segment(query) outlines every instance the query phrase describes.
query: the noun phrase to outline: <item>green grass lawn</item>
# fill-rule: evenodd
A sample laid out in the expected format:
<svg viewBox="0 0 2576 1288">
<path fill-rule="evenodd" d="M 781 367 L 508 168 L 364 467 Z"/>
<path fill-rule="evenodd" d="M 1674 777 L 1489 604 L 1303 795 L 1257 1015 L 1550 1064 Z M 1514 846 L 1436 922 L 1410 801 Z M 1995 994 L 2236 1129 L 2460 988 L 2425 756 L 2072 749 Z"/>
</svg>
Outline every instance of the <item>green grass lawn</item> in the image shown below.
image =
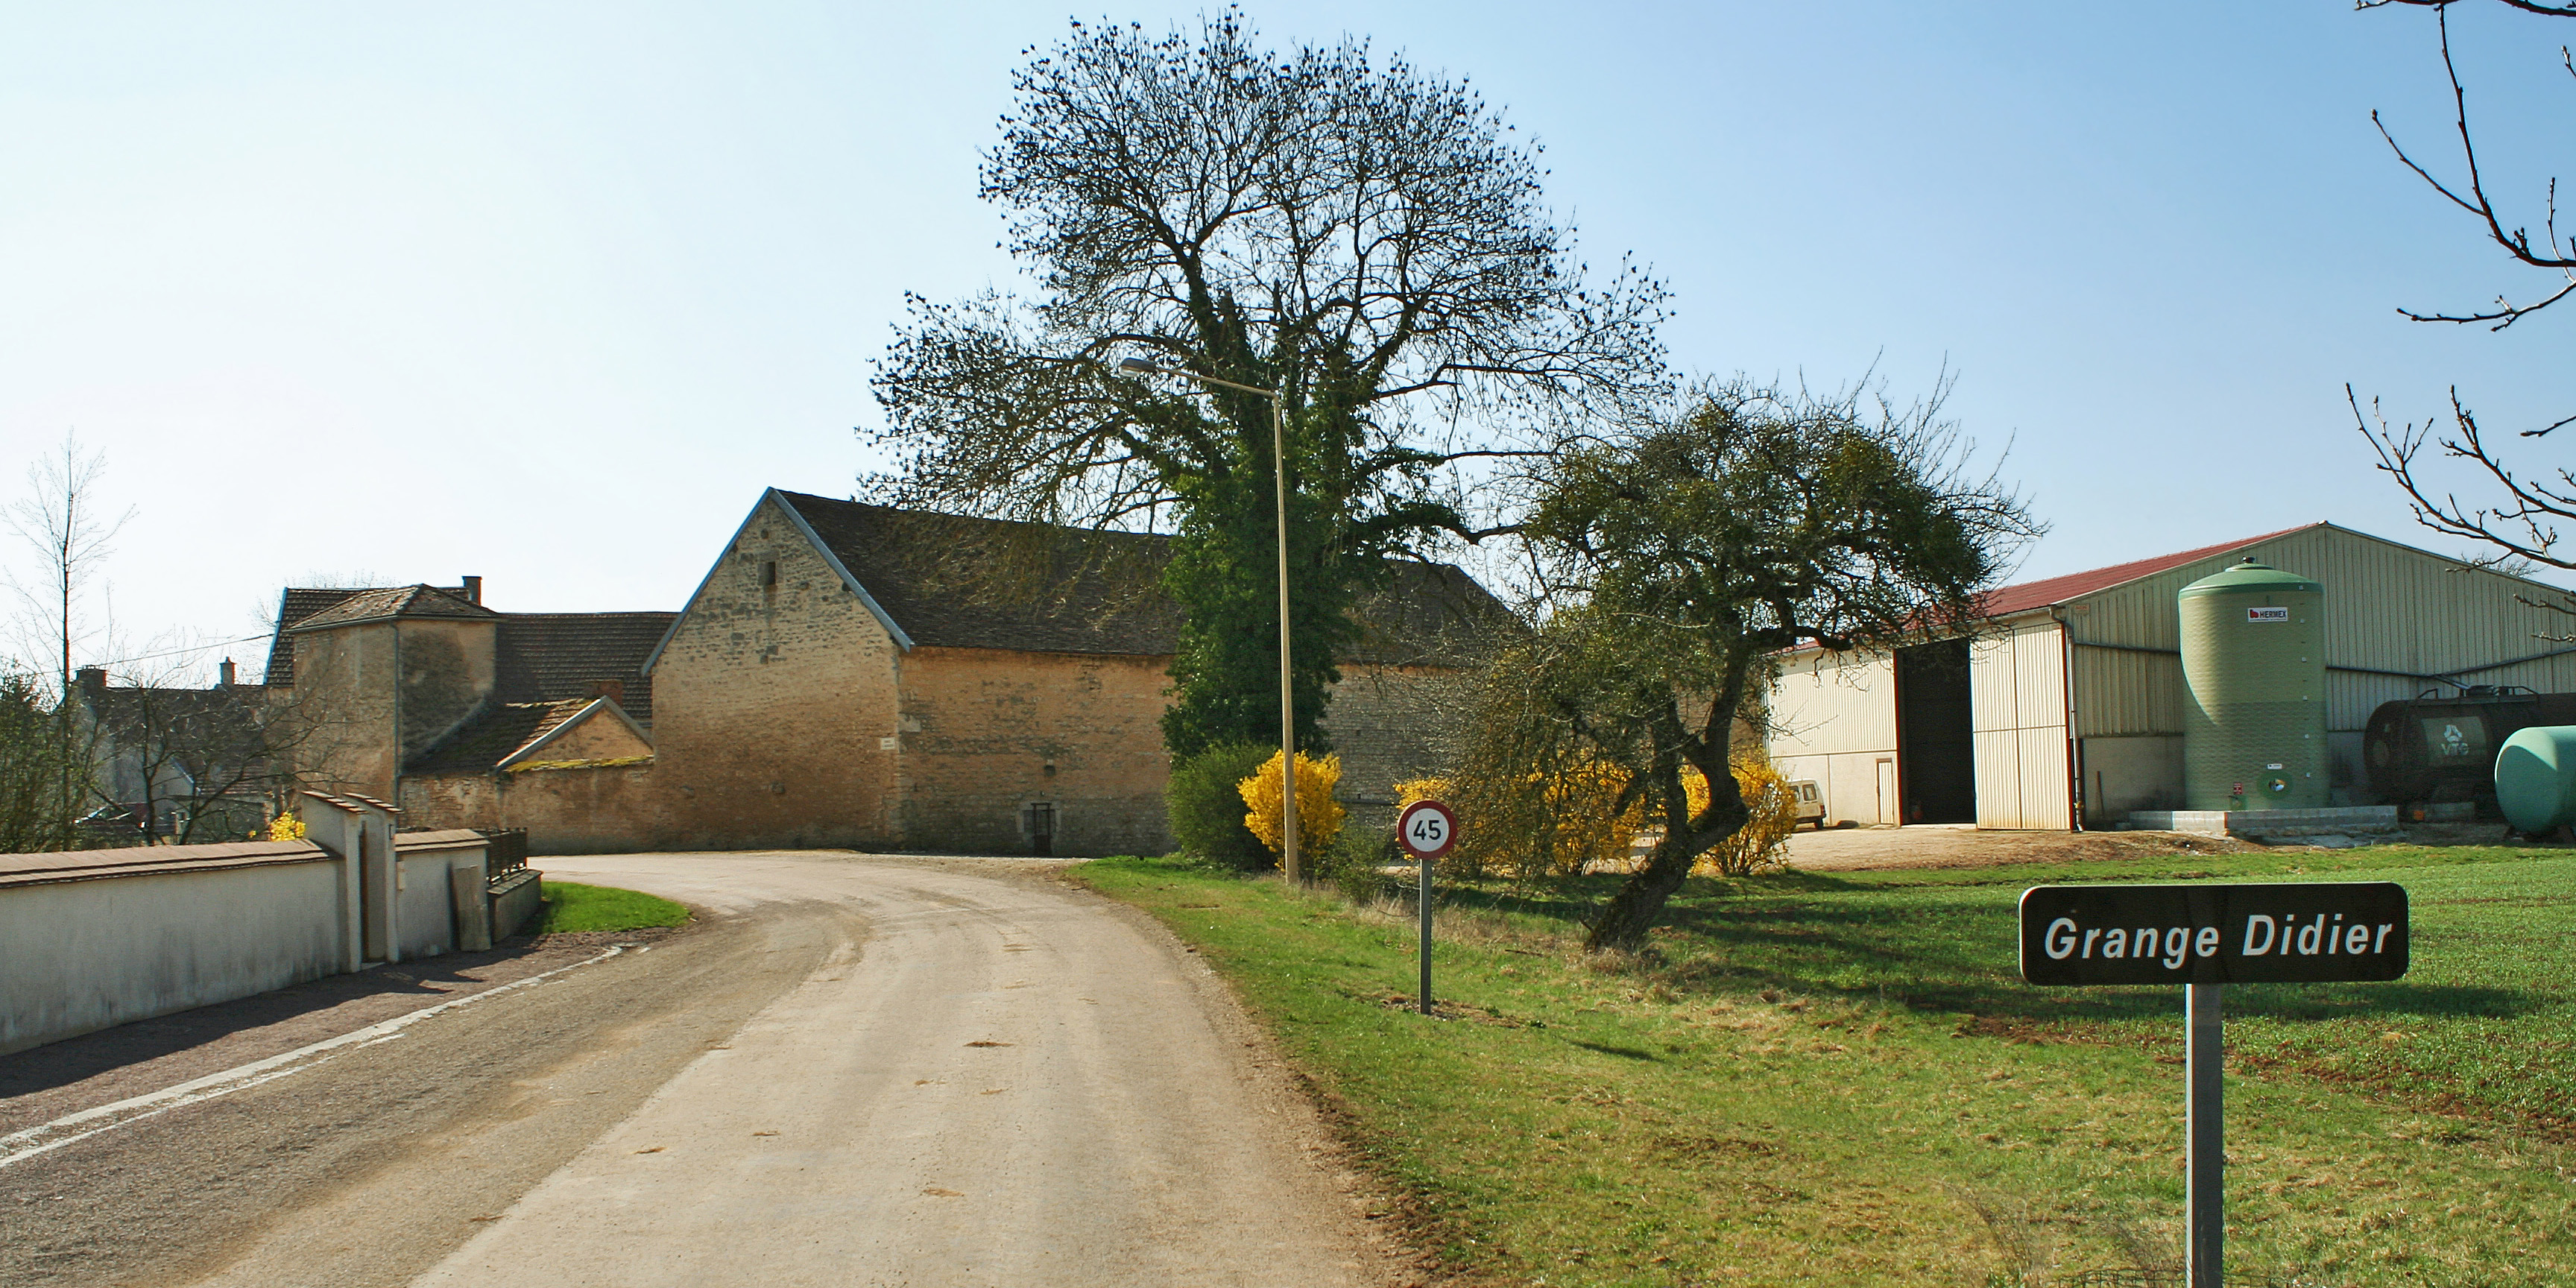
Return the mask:
<svg viewBox="0 0 2576 1288">
<path fill-rule="evenodd" d="M 614 931 L 683 925 L 691 915 L 683 905 L 636 891 L 547 880 L 542 882 L 544 906 L 539 933 Z"/>
<path fill-rule="evenodd" d="M 1573 923 L 1615 879 L 1451 890 L 1439 923 L 1438 990 L 1454 1019 L 1412 1014 L 1413 928 L 1397 906 L 1366 907 L 1173 861 L 1117 858 L 1075 870 L 1096 887 L 1152 911 L 1224 971 L 1340 1113 L 1371 1163 L 1413 1201 L 1425 1237 L 1453 1268 L 1509 1281 L 1555 1284 L 2034 1284 L 2152 1262 L 2180 1247 L 2183 1107 L 2180 989 L 2033 989 L 2015 971 L 2014 899 L 2030 883 L 2116 879 L 2391 879 L 2412 892 L 2413 971 L 2397 984 L 2230 987 L 2230 1281 L 2349 1285 L 2576 1284 L 2576 858 L 2557 851 L 2386 848 L 2088 864 L 1693 880 L 1643 958 L 1587 960 Z"/>
</svg>

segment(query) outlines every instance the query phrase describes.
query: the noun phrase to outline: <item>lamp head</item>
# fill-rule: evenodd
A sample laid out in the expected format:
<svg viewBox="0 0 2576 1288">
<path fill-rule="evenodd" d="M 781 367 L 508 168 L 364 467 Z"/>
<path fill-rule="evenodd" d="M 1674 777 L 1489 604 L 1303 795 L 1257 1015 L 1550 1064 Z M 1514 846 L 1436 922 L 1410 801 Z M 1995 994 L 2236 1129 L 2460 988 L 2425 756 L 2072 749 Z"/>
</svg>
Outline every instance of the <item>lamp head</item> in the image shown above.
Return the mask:
<svg viewBox="0 0 2576 1288">
<path fill-rule="evenodd" d="M 1162 369 L 1151 360 L 1134 356 L 1130 356 L 1121 359 L 1117 366 L 1120 371 L 1136 374 L 1159 374 Z"/>
</svg>

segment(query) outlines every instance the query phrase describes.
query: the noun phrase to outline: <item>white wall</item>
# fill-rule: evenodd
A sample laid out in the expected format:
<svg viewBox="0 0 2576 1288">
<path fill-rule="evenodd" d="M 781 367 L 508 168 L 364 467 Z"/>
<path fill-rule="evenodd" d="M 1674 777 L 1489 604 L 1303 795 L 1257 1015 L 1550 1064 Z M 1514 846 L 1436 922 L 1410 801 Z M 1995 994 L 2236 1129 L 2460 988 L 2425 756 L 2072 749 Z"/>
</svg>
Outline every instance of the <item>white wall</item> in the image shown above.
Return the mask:
<svg viewBox="0 0 2576 1288">
<path fill-rule="evenodd" d="M 1896 751 L 1895 685 L 1892 659 L 1886 655 L 1846 658 L 1811 654 L 1783 667 L 1769 701 L 1771 732 L 1766 745 L 1775 764 L 1786 779 L 1818 781 L 1830 824 L 1849 820 L 1866 825 L 1898 822 L 1894 772 Z"/>
<path fill-rule="evenodd" d="M 309 860 L 276 865 L 0 886 L 0 1054 L 111 1026 L 280 988 L 342 971 L 346 952 L 342 863 L 315 847 Z M 199 847 L 169 847 L 149 852 L 167 854 Z"/>
<path fill-rule="evenodd" d="M 359 967 L 360 905 L 352 868 L 322 843 L 295 842 L 156 847 L 0 857 L 0 1055 L 140 1019 L 257 994 Z M 399 879 L 391 901 L 400 956 L 407 959 L 452 951 L 461 932 L 451 868 L 469 869 L 468 898 L 483 896 L 483 839 L 470 832 L 400 834 L 396 837 Z M 307 807 L 317 832 L 345 845 L 354 831 L 337 811 Z"/>
<path fill-rule="evenodd" d="M 2059 830 L 2070 828 L 2064 642 L 2054 620 L 2025 621 L 1975 641 L 1970 654 L 1976 769 L 1977 826 L 1982 829 Z"/>
</svg>

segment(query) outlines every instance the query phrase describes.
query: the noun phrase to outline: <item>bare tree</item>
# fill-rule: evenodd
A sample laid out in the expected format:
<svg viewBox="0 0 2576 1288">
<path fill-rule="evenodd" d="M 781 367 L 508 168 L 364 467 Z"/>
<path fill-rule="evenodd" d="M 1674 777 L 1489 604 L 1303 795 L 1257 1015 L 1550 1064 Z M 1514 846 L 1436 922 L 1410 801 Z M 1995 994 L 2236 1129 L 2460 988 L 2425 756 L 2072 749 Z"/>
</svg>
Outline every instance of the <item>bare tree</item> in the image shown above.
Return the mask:
<svg viewBox="0 0 2576 1288">
<path fill-rule="evenodd" d="M 299 764 L 329 726 L 290 691 L 273 691 L 262 685 L 221 682 L 206 689 L 182 683 L 179 668 L 165 667 L 124 684 L 111 684 L 104 670 L 85 672 L 77 699 L 82 746 L 88 750 L 90 796 L 95 803 L 132 814 L 138 838 L 186 843 L 239 839 L 276 812 L 300 781 Z"/>
<path fill-rule="evenodd" d="M 2576 556 L 2558 551 L 2560 520 L 2576 519 L 2576 474 L 2563 467 L 2533 472 L 2511 465 L 2488 438 L 2454 386 L 2447 430 L 2439 417 L 2391 423 L 2375 398 L 2366 412 L 2349 384 L 2346 395 L 2359 429 L 2372 444 L 2380 468 L 2399 484 L 2420 524 L 2492 548 L 2502 557 L 2576 570 Z M 2556 227 L 2556 178 L 2549 179 L 2539 208 L 2541 234 L 2499 209 L 2477 146 L 2468 97 L 2453 49 L 2450 8 L 2465 0 L 2357 0 L 2356 8 L 2411 7 L 2433 10 L 2442 64 L 2451 90 L 2459 176 L 2445 180 L 2401 145 L 2374 110 L 2371 119 L 2402 164 L 2477 224 L 2483 235 L 2517 264 L 2545 275 L 2544 285 L 2520 299 L 2502 293 L 2484 307 L 2449 310 L 2398 309 L 2410 321 L 2482 325 L 2499 332 L 2576 294 L 2576 238 L 2563 239 Z M 2426 476 L 2426 453 L 2466 463 L 2476 491 L 2467 499 Z M 2576 4 L 2520 0 L 2494 0 L 2509 9 L 2547 18 L 2576 18 Z M 2575 413 L 2515 433 L 2536 440 L 2576 422 Z M 2576 58 L 2561 44 L 2558 62 L 2576 79 Z"/>
<path fill-rule="evenodd" d="M 1633 267 L 1589 284 L 1571 233 L 1543 207 L 1538 154 L 1469 88 L 1351 40 L 1279 54 L 1260 49 L 1240 13 L 1229 9 L 1190 34 L 1080 25 L 1016 73 L 1017 101 L 982 169 L 983 196 L 1010 211 L 1008 248 L 1029 267 L 1041 294 L 914 304 L 874 383 L 890 422 L 876 440 L 900 454 L 897 472 L 866 487 L 889 503 L 1047 524 L 1171 531 L 1178 539 L 1160 583 L 1187 611 L 1166 738 L 1180 754 L 1226 740 L 1276 741 L 1279 719 L 1264 638 L 1277 632 L 1271 401 L 1262 395 L 1112 371 L 1122 355 L 1276 394 L 1284 404 L 1300 745 L 1320 746 L 1315 730 L 1357 590 L 1379 575 L 1385 555 L 1480 531 L 1448 468 L 1534 450 L 1533 426 L 1631 408 L 1661 389 L 1661 286 Z"/>
<path fill-rule="evenodd" d="M 85 604 L 117 533 L 132 514 L 108 515 L 97 496 L 106 467 L 104 451 L 85 451 L 75 434 L 67 433 L 58 450 L 32 463 L 27 472 L 29 492 L 7 507 L 0 518 L 37 556 L 41 575 L 31 583 L 12 576 L 8 582 L 19 602 L 18 633 L 30 651 L 50 654 L 52 709 L 46 716 L 52 743 L 43 759 L 53 776 L 41 813 L 52 819 L 43 849 L 73 843 L 72 821 L 86 799 L 86 753 L 73 696 L 75 650 L 100 637 L 106 626 L 85 613 Z"/>
<path fill-rule="evenodd" d="M 4 522 L 38 557 L 42 576 L 33 583 L 10 579 L 23 610 L 22 633 L 53 656 L 58 695 L 68 695 L 74 683 L 74 650 L 97 637 L 104 625 L 85 615 L 83 603 L 101 567 L 112 552 L 112 540 L 134 512 L 110 516 L 97 493 L 106 469 L 105 451 L 84 451 L 76 434 L 67 434 L 57 450 L 28 466 L 28 493 L 8 507 Z"/>
</svg>

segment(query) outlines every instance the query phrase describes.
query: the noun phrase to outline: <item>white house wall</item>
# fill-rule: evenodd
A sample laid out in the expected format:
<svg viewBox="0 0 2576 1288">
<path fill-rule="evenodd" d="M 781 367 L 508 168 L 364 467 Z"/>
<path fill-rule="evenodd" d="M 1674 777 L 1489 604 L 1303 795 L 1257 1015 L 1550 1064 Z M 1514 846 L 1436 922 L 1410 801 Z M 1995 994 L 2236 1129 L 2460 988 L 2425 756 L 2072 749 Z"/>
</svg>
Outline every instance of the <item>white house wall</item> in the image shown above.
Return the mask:
<svg viewBox="0 0 2576 1288">
<path fill-rule="evenodd" d="M 1773 732 L 1767 744 L 1776 766 L 1788 780 L 1814 780 L 1820 785 L 1829 822 L 1852 821 L 1867 824 L 1897 821 L 1894 779 L 1896 731 L 1893 659 L 1884 655 L 1846 659 L 1814 654 L 1785 666 L 1769 701 Z"/>
</svg>

